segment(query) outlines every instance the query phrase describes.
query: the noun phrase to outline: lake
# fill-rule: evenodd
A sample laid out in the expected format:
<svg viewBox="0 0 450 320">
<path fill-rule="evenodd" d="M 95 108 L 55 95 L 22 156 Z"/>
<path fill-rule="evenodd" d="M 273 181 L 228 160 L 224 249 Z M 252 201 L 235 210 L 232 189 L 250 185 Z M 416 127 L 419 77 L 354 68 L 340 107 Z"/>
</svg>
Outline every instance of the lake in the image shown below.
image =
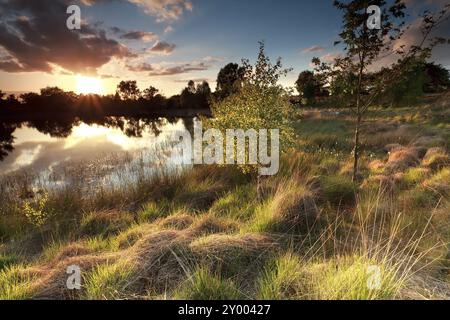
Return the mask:
<svg viewBox="0 0 450 320">
<path fill-rule="evenodd" d="M 181 168 L 174 163 L 177 155 L 169 138 L 175 131 L 187 129 L 192 130 L 194 118 L 143 118 L 106 117 L 99 119 L 80 119 L 18 122 L 0 122 L 0 179 L 23 180 L 33 189 L 66 187 L 80 184 L 85 188 L 94 188 L 99 184 L 113 188 L 162 171 L 175 171 Z"/>
</svg>

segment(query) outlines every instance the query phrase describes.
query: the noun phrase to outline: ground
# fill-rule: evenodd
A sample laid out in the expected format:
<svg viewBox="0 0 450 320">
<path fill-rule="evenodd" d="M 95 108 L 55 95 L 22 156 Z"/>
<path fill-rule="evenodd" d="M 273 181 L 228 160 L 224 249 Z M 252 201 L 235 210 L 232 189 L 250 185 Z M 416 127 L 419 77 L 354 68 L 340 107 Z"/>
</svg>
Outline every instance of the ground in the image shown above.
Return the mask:
<svg viewBox="0 0 450 320">
<path fill-rule="evenodd" d="M 338 299 L 450 299 L 450 169 L 449 164 L 450 98 L 448 94 L 429 97 L 421 104 L 407 108 L 389 108 L 373 107 L 367 116 L 363 131 L 363 152 L 358 183 L 351 182 L 352 118 L 350 112 L 343 110 L 304 109 L 300 111 L 295 127 L 298 137 L 296 146 L 283 156 L 279 174 L 264 180 L 258 197 L 255 180 L 232 167 L 199 166 L 175 176 L 162 175 L 152 179 L 141 179 L 136 185 L 109 191 L 101 190 L 86 197 L 73 190 L 46 192 L 32 200 L 23 196 L 25 188 L 18 187 L 15 194 L 2 193 L 0 224 L 0 299 Z M 82 270 L 82 290 L 67 290 L 67 268 L 77 264 Z"/>
</svg>

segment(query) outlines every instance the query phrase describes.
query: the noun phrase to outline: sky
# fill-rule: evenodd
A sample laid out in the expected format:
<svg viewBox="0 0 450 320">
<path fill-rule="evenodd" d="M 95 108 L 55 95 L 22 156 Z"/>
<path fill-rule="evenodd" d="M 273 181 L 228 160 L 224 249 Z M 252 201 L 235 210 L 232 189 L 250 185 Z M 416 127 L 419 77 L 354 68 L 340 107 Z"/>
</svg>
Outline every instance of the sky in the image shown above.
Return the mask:
<svg viewBox="0 0 450 320">
<path fill-rule="evenodd" d="M 284 66 L 294 69 L 281 83 L 286 86 L 293 86 L 299 72 L 309 68 L 311 59 L 316 56 L 327 62 L 340 53 L 340 49 L 332 44 L 337 40 L 341 24 L 341 13 L 332 6 L 332 1 L 316 0 L 108 0 L 0 0 L 0 89 L 6 92 L 36 91 L 47 86 L 58 86 L 66 90 L 82 92 L 92 90 L 99 90 L 105 94 L 113 93 L 119 80 L 137 80 L 140 88 L 155 86 L 168 96 L 179 93 L 189 80 L 199 81 L 206 80 L 215 88 L 215 80 L 219 69 L 229 62 L 239 63 L 243 57 L 255 60 L 258 50 L 258 41 L 265 41 L 267 53 L 273 60 L 282 56 Z M 434 10 L 446 4 L 449 0 L 406 0 L 412 26 L 404 38 L 411 44 L 419 38 L 417 15 L 424 9 Z M 81 9 L 82 26 L 80 30 L 69 30 L 65 24 L 70 15 L 65 12 L 70 4 L 78 4 Z M 437 50 L 433 59 L 450 68 L 450 49 L 446 47 Z M 440 35 L 449 35 L 450 25 L 448 21 L 441 26 Z"/>
</svg>

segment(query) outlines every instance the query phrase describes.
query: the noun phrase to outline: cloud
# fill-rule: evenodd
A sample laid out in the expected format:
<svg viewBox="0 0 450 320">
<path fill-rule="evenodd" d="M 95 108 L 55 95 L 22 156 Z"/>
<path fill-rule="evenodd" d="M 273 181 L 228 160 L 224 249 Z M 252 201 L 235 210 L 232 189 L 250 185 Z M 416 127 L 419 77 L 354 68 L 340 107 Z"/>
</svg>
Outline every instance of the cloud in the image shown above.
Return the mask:
<svg viewBox="0 0 450 320">
<path fill-rule="evenodd" d="M 106 74 L 100 75 L 100 78 L 103 79 L 119 79 L 120 77 L 118 76 Z"/>
<path fill-rule="evenodd" d="M 316 45 L 314 46 L 312 46 L 303 50 L 302 53 L 311 53 L 318 52 L 322 52 L 326 49 L 322 46 Z"/>
<path fill-rule="evenodd" d="M 155 43 L 152 48 L 148 49 L 148 52 L 153 53 L 167 55 L 171 54 L 174 50 L 175 50 L 176 46 L 175 44 L 170 44 L 166 42 L 162 41 L 159 41 Z"/>
<path fill-rule="evenodd" d="M 403 0 L 407 8 L 419 7 L 425 5 L 432 5 L 439 6 L 443 7 L 444 5 L 448 4 L 448 0 L 425 0 L 427 1 L 421 0 Z"/>
<path fill-rule="evenodd" d="M 154 67 L 150 64 L 146 63 L 142 63 L 134 66 L 131 65 L 127 65 L 128 70 L 135 72 L 143 72 L 154 71 Z"/>
<path fill-rule="evenodd" d="M 76 30 L 72 31 L 66 28 L 67 15 L 65 12 L 70 0 L 43 0 L 38 2 L 34 0 L 7 0 L 0 3 L 0 10 L 2 14 L 0 25 L 0 46 L 5 53 L 0 58 L 0 69 L 9 72 L 28 72 L 39 71 L 51 73 L 55 64 L 63 69 L 77 73 L 95 73 L 97 69 L 115 58 L 122 58 L 134 56 L 128 48 L 122 45 L 115 40 L 106 37 L 106 32 L 96 26 L 92 27 L 83 24 L 80 31 Z"/>
<path fill-rule="evenodd" d="M 174 30 L 172 26 L 167 26 L 164 31 L 165 34 L 173 32 Z"/>
<path fill-rule="evenodd" d="M 411 46 L 418 45 L 423 41 L 423 35 L 421 27 L 422 23 L 422 19 L 417 17 L 406 30 L 402 37 L 394 42 L 392 48 L 393 50 L 397 50 L 401 49 L 407 53 Z M 439 45 L 435 47 L 432 53 L 431 61 L 435 61 L 449 67 L 450 65 L 449 44 L 444 45 Z M 440 37 L 446 39 L 450 39 L 450 19 L 446 19 L 435 29 L 431 33 L 428 38 L 428 42 L 426 41 L 424 45 L 428 45 L 430 40 L 436 37 Z M 382 58 L 376 61 L 372 67 L 372 70 L 376 70 L 382 67 L 388 66 L 397 61 L 400 56 L 393 53 L 387 55 L 386 53 Z"/>
<path fill-rule="evenodd" d="M 334 53 L 329 53 L 324 55 L 320 57 L 320 60 L 323 62 L 329 63 L 334 62 L 335 59 L 341 57 L 342 55 L 342 53 L 336 52 L 332 52 Z"/>
<path fill-rule="evenodd" d="M 149 76 L 166 76 L 182 74 L 194 71 L 203 71 L 207 70 L 211 67 L 210 66 L 203 62 L 199 62 L 201 63 L 190 63 L 166 67 L 154 70 L 149 73 Z"/>
<path fill-rule="evenodd" d="M 203 61 L 192 61 L 194 62 L 182 63 L 165 63 L 155 64 L 143 63 L 133 66 L 129 65 L 127 66 L 128 70 L 135 72 L 148 72 L 148 76 L 169 76 L 174 75 L 183 74 L 195 71 L 204 71 L 210 69 L 211 65 Z"/>
<path fill-rule="evenodd" d="M 176 83 L 188 83 L 190 81 L 194 81 L 192 82 L 199 83 L 206 82 L 210 83 L 215 81 L 214 79 L 202 78 L 196 78 L 192 79 L 177 79 L 173 81 Z"/>
<path fill-rule="evenodd" d="M 125 33 L 120 36 L 121 39 L 132 40 L 139 40 L 147 42 L 153 41 L 157 39 L 158 37 L 155 33 L 151 32 L 139 31 L 131 31 L 126 33 Z"/>
<path fill-rule="evenodd" d="M 178 20 L 186 11 L 193 11 L 193 5 L 191 1 L 187 0 L 127 0 L 130 2 L 138 5 L 144 8 L 145 12 L 148 14 L 156 17 L 158 22 Z"/>
</svg>

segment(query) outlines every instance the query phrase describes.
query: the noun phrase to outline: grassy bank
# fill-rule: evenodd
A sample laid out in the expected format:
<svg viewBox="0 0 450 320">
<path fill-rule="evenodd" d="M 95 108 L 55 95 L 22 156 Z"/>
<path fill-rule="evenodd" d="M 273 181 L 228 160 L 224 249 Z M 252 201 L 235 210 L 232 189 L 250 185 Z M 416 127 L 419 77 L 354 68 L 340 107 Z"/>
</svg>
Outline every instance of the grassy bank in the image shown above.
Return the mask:
<svg viewBox="0 0 450 320">
<path fill-rule="evenodd" d="M 26 179 L 4 179 L 1 185 L 0 241 L 0 299 L 259 299 L 450 299 L 450 221 L 450 177 L 449 146 L 450 128 L 447 96 L 409 109 L 373 109 L 364 126 L 362 169 L 359 183 L 351 182 L 351 153 L 352 124 L 348 114 L 338 110 L 304 110 L 296 126 L 298 137 L 297 144 L 282 160 L 279 174 L 263 180 L 261 197 L 256 196 L 256 181 L 231 167 L 198 166 L 175 175 L 161 173 L 155 177 L 142 177 L 126 187 L 98 190 L 85 194 L 71 187 L 54 190 L 40 190 L 30 197 Z M 66 288 L 67 268 L 76 264 L 82 269 L 82 290 L 71 291 Z"/>
</svg>

